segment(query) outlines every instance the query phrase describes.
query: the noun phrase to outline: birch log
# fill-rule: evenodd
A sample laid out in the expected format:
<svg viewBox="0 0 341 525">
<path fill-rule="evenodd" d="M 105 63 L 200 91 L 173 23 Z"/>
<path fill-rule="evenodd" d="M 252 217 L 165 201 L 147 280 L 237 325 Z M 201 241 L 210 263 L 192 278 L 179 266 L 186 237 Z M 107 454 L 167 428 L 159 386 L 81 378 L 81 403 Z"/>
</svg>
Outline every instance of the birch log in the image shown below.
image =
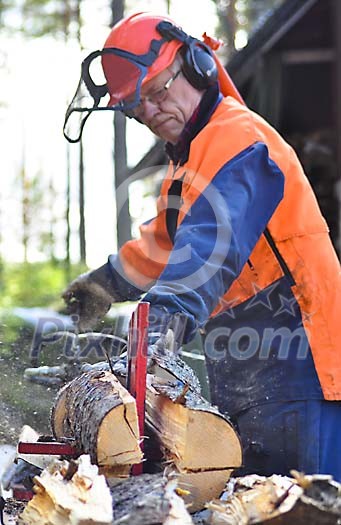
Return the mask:
<svg viewBox="0 0 341 525">
<path fill-rule="evenodd" d="M 190 525 L 193 523 L 190 515 L 186 509 L 184 502 L 176 493 L 177 487 L 177 480 L 169 480 L 165 475 L 161 474 L 145 474 L 125 480 L 111 489 L 113 509 L 113 525 L 148 525 L 152 524 L 173 525 Z"/>
<path fill-rule="evenodd" d="M 139 443 L 140 439 L 135 400 L 112 373 L 104 371 L 89 371 L 76 378 L 61 389 L 58 395 L 51 414 L 51 425 L 54 436 L 58 441 L 68 437 L 74 440 L 74 444 L 82 453 L 89 454 L 93 463 L 107 468 L 122 467 L 126 466 L 125 475 L 129 472 L 130 465 L 140 463 L 142 459 L 142 454 Z"/>
<path fill-rule="evenodd" d="M 147 378 L 146 413 L 146 427 L 147 441 L 153 442 L 154 450 L 146 444 L 148 465 L 150 469 L 154 456 L 162 457 L 162 462 L 157 466 L 152 466 L 151 471 L 162 470 L 167 466 L 167 471 L 178 478 L 180 487 L 191 512 L 201 509 L 211 499 L 218 498 L 232 472 L 241 465 L 242 458 L 240 441 L 230 421 L 200 395 L 199 381 L 192 370 L 176 355 L 167 352 L 154 356 Z M 135 404 L 133 399 L 113 374 L 107 371 L 87 371 L 67 385 L 60 391 L 52 413 L 52 428 L 56 439 L 71 438 L 82 452 L 90 454 L 92 461 L 102 467 L 107 478 L 128 475 L 127 468 L 123 473 L 120 469 L 141 461 Z"/>
<path fill-rule="evenodd" d="M 160 447 L 165 463 L 169 465 L 168 470 L 179 477 L 179 486 L 183 491 L 184 498 L 189 507 L 190 512 L 194 512 L 200 509 L 213 498 L 219 497 L 233 471 L 241 465 L 242 455 L 240 440 L 228 419 L 211 406 L 197 391 L 189 390 L 186 385 L 180 381 L 171 381 L 148 375 L 147 402 L 147 425 Z"/>
</svg>

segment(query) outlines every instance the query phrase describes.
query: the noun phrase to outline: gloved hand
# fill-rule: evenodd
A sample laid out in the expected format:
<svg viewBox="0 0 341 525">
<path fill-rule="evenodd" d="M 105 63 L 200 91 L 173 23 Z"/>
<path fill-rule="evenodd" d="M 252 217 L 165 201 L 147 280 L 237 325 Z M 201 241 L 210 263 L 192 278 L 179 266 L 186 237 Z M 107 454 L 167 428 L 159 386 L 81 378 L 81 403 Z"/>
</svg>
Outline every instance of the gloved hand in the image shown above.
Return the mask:
<svg viewBox="0 0 341 525">
<path fill-rule="evenodd" d="M 63 293 L 62 296 L 67 306 L 67 313 L 78 316 L 77 324 L 80 331 L 84 331 L 92 329 L 97 322 L 103 318 L 110 308 L 112 303 L 120 300 L 119 294 L 114 291 L 109 268 L 107 264 L 96 270 L 82 274 L 73 281 L 71 283 Z"/>
</svg>

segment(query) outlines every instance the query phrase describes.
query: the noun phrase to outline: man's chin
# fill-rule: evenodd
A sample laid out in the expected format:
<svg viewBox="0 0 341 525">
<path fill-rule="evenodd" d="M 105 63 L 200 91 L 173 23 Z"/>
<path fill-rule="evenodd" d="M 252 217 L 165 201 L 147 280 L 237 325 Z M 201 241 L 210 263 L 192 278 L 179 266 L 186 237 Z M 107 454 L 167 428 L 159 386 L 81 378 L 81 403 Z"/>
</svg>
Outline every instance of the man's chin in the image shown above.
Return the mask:
<svg viewBox="0 0 341 525">
<path fill-rule="evenodd" d="M 157 126 L 152 130 L 155 135 L 156 135 L 163 140 L 167 142 L 169 142 L 173 144 L 177 143 L 178 140 L 181 134 L 182 130 L 178 129 L 173 125 L 175 124 L 170 122 L 171 119 L 164 123 Z"/>
</svg>

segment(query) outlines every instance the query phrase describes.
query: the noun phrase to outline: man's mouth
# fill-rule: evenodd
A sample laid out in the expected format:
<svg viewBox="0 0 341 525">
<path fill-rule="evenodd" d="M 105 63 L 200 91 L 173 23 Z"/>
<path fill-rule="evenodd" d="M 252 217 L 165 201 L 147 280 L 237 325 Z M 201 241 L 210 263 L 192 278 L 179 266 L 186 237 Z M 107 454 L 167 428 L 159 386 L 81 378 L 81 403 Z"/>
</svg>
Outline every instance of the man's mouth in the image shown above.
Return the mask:
<svg viewBox="0 0 341 525">
<path fill-rule="evenodd" d="M 156 130 L 162 127 L 169 122 L 172 118 L 173 117 L 170 117 L 160 122 L 155 123 L 152 125 L 152 129 Z"/>
</svg>

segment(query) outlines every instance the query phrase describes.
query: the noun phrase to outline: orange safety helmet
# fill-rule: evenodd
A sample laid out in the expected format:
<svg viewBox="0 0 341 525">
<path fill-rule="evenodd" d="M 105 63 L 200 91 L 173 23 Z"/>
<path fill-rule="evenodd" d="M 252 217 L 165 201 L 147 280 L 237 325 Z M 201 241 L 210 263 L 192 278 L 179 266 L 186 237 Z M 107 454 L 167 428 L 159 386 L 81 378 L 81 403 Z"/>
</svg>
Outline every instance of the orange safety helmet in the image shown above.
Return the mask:
<svg viewBox="0 0 341 525">
<path fill-rule="evenodd" d="M 85 123 L 92 112 L 102 110 L 115 110 L 122 111 L 129 115 L 130 110 L 137 106 L 140 102 L 141 87 L 172 64 L 179 49 L 184 45 L 182 71 L 186 79 L 198 89 L 205 89 L 218 80 L 221 92 L 225 96 L 231 96 L 244 103 L 231 78 L 214 52 L 220 45 L 219 41 L 204 34 L 202 41 L 188 35 L 168 17 L 141 12 L 122 19 L 114 26 L 105 42 L 103 49 L 92 52 L 82 61 L 81 77 L 75 94 L 66 112 L 63 130 L 66 138 L 72 143 L 80 140 Z M 105 78 L 105 83 L 95 77 L 97 59 L 101 59 L 100 69 Z M 103 99 L 109 97 L 108 104 Z"/>
<path fill-rule="evenodd" d="M 161 41 L 162 37 L 155 27 L 164 20 L 174 23 L 167 17 L 141 12 L 132 15 L 119 21 L 112 29 L 104 45 L 104 49 L 116 48 L 138 56 L 149 54 L 152 40 Z M 110 100 L 107 106 L 114 106 L 119 101 L 118 96 L 123 99 L 135 92 L 136 84 L 136 80 L 133 73 L 127 78 L 122 69 L 122 78 L 119 79 L 121 86 L 118 90 L 117 67 L 112 68 L 112 55 L 106 54 L 102 56 L 102 63 L 104 74 L 106 78 Z M 148 68 L 147 73 L 142 80 L 141 86 L 150 80 L 171 65 L 175 58 L 176 53 L 184 43 L 176 40 L 172 40 L 163 42 L 154 61 Z"/>
<path fill-rule="evenodd" d="M 104 50 L 114 49 L 124 51 L 137 57 L 149 54 L 151 47 L 151 41 L 160 42 L 161 46 L 154 57 L 154 61 L 148 66 L 148 70 L 141 82 L 140 87 L 165 69 L 174 61 L 176 53 L 184 44 L 183 35 L 197 42 L 200 46 L 200 41 L 186 35 L 169 17 L 140 12 L 132 15 L 119 21 L 112 29 L 104 45 Z M 136 92 L 136 78 L 140 73 L 130 67 L 128 72 L 126 62 L 122 60 L 119 67 L 115 56 L 115 64 L 113 64 L 113 55 L 106 54 L 102 56 L 102 65 L 107 82 L 107 86 L 110 97 L 109 106 L 114 106 L 121 100 Z M 232 96 L 242 103 L 244 103 L 241 96 L 223 65 L 214 51 L 220 47 L 222 42 L 208 36 L 204 32 L 202 45 L 210 49 L 217 68 L 217 76 L 223 96 Z M 175 29 L 174 37 L 169 40 L 160 41 L 162 35 L 157 27 L 159 23 L 167 20 Z M 117 78 L 117 72 L 120 67 L 122 71 L 121 78 Z M 177 33 L 181 36 L 181 40 L 177 40 Z"/>
</svg>

